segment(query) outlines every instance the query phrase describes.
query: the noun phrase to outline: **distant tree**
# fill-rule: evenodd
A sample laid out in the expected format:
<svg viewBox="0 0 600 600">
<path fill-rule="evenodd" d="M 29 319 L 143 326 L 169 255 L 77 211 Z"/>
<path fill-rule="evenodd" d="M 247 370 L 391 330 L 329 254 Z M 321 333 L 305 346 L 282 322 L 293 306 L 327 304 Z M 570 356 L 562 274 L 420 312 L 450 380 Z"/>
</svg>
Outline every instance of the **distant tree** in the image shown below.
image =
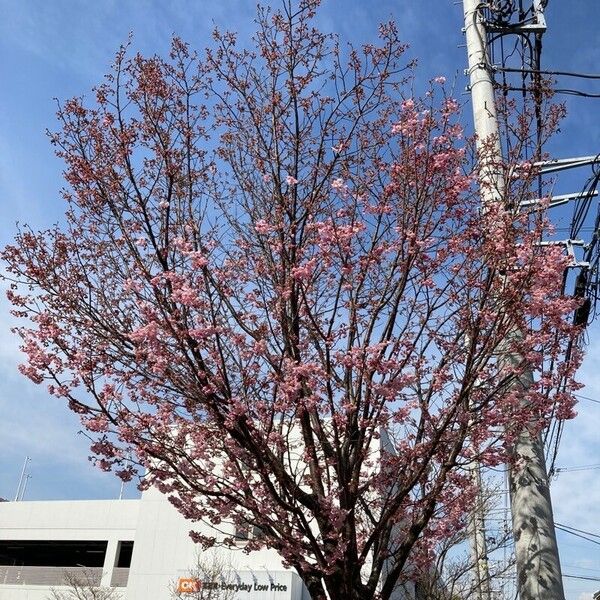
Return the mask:
<svg viewBox="0 0 600 600">
<path fill-rule="evenodd" d="M 542 211 L 517 212 L 536 174 L 527 162 L 498 165 L 508 176 L 503 201 L 482 211 L 476 186 L 478 163 L 460 125 L 459 103 L 446 94 L 442 78 L 436 78 L 422 99 L 412 97 L 412 73 L 394 23 L 381 25 L 379 43 L 347 50 L 311 24 L 318 0 L 284 1 L 282 11 L 259 8 L 254 50 L 239 50 L 235 34 L 215 31 L 213 47 L 201 58 L 175 38 L 169 58 L 131 56 L 124 47 L 91 105 L 76 97 L 58 108 L 61 130 L 50 136 L 66 166 L 66 220 L 42 233 L 23 228 L 3 255 L 12 284 L 9 290 L 28 362 L 21 370 L 37 384 L 50 380 L 50 393 L 66 400 L 95 439 L 92 448 L 101 467 L 128 479 L 137 473 L 124 459 L 132 450 L 147 471 L 143 485 L 155 485 L 190 520 L 254 525 L 262 531 L 246 548 L 271 547 L 299 573 L 314 600 L 389 598 L 397 584 L 431 561 L 436 544 L 462 528 L 474 493 L 466 468 L 476 457 L 483 466 L 504 462 L 513 439 L 525 427 L 540 430 L 552 416 L 570 417 L 572 364 L 563 359 L 575 302 L 560 295 L 566 260 L 558 247 L 538 244 L 546 226 Z M 236 542 L 229 534 L 216 539 L 194 534 L 205 545 Z M 533 371 L 537 382 L 525 391 L 519 383 L 524 372 Z M 515 358 L 509 365 L 499 357 L 508 350 Z"/>
<path fill-rule="evenodd" d="M 205 600 L 233 600 L 237 594 L 234 588 L 228 584 L 235 584 L 235 573 L 231 562 L 226 555 L 211 552 L 207 553 L 198 553 L 195 564 L 183 580 L 187 582 L 196 582 L 192 589 L 188 585 L 184 591 L 182 587 L 182 578 L 172 583 L 170 592 L 173 599 Z"/>
<path fill-rule="evenodd" d="M 475 574 L 476 564 L 470 545 L 472 541 L 468 529 L 457 530 L 453 535 L 441 540 L 435 550 L 435 561 L 414 577 L 422 598 L 428 600 L 478 600 L 482 597 L 480 584 Z M 497 511 L 502 491 L 496 486 L 484 485 L 479 494 L 482 510 L 487 520 L 486 545 L 487 579 L 493 600 L 512 600 L 515 595 L 503 590 L 514 590 L 511 584 L 511 576 L 516 575 L 514 570 L 515 562 L 512 550 L 512 531 L 501 523 L 494 525 L 490 524 L 491 511 Z"/>
<path fill-rule="evenodd" d="M 48 600 L 122 600 L 122 595 L 116 588 L 99 586 L 96 573 L 87 569 L 74 571 L 66 569 L 63 575 L 63 585 L 62 589 L 56 588 L 51 588 Z"/>
</svg>

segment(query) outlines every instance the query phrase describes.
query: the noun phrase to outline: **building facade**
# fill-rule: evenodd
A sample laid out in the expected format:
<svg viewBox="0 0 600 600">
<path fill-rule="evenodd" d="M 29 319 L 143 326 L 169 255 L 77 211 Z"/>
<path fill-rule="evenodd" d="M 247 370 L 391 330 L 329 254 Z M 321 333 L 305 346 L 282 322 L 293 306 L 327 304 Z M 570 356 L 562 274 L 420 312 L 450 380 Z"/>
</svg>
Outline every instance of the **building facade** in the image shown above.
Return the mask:
<svg viewBox="0 0 600 600">
<path fill-rule="evenodd" d="M 219 525 L 220 532 L 204 524 L 188 522 L 155 488 L 143 492 L 139 500 L 70 501 L 34 501 L 0 502 L 0 600 L 47 600 L 53 588 L 60 590 L 69 576 L 96 586 L 116 589 L 121 600 L 168 600 L 177 597 L 193 599 L 194 586 L 198 585 L 198 561 L 216 560 L 222 568 L 217 576 L 203 578 L 203 585 L 228 585 L 227 600 L 311 600 L 308 592 L 296 572 L 284 567 L 276 551 L 266 549 L 245 553 L 245 536 L 252 532 L 237 533 L 239 537 L 238 547 L 200 554 L 200 547 L 188 536 L 191 528 L 209 537 L 236 536 L 233 526 Z M 412 600 L 419 596 L 413 583 L 398 586 L 392 600 Z M 374 455 L 385 451 L 390 442 L 383 433 L 374 443 Z"/>
<path fill-rule="evenodd" d="M 183 598 L 194 589 L 194 571 L 198 562 L 198 546 L 189 538 L 189 531 L 193 526 L 180 515 L 158 491 L 149 489 L 139 500 L 62 501 L 0 502 L 0 599 L 5 600 L 47 600 L 53 587 L 57 591 L 69 589 L 64 585 L 70 577 L 89 584 L 116 588 L 123 600 L 170 600 L 178 588 Z M 244 541 L 240 541 L 240 548 L 222 552 L 220 564 L 225 565 L 223 580 L 212 584 L 229 586 L 236 600 L 309 600 L 309 596 L 297 574 L 283 568 L 277 554 L 269 549 L 243 554 Z"/>
</svg>

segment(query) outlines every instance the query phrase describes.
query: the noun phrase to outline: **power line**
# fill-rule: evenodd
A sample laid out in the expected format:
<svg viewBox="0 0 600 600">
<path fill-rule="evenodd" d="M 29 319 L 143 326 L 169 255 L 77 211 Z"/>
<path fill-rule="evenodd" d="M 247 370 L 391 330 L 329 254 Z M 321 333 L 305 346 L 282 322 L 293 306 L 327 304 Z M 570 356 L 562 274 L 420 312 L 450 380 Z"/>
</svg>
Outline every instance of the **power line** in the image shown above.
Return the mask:
<svg viewBox="0 0 600 600">
<path fill-rule="evenodd" d="M 600 98 L 600 94 L 596 93 L 591 93 L 583 92 L 579 90 L 567 89 L 554 89 L 553 91 L 558 94 L 572 95 L 575 96 L 589 98 Z"/>
<path fill-rule="evenodd" d="M 584 540 L 597 545 L 600 546 L 600 541 L 593 539 L 581 534 L 561 526 L 555 523 L 555 525 L 556 529 L 572 535 L 579 538 L 584 539 Z"/>
<path fill-rule="evenodd" d="M 562 574 L 562 577 L 567 578 L 578 579 L 582 580 L 595 581 L 600 581 L 600 577 L 587 576 L 577 575 L 566 574 Z"/>
<path fill-rule="evenodd" d="M 586 400 L 591 402 L 600 404 L 600 400 L 577 394 L 573 394 L 576 398 Z"/>
<path fill-rule="evenodd" d="M 559 467 L 555 468 L 555 473 L 566 472 L 572 472 L 588 470 L 596 470 L 600 469 L 600 463 L 596 463 L 598 464 L 584 465 L 573 466 L 565 467 Z"/>
<path fill-rule="evenodd" d="M 573 95 L 574 96 L 590 98 L 600 98 L 600 94 L 589 93 L 578 90 L 563 88 L 558 89 L 553 89 L 552 91 L 557 94 Z M 507 86 L 505 89 L 512 91 L 528 92 L 532 92 L 533 88 L 529 87 L 517 86 Z"/>
<path fill-rule="evenodd" d="M 571 529 L 580 533 L 581 533 L 595 537 L 600 538 L 600 535 L 595 533 L 582 530 L 563 524 L 557 523 L 555 523 L 555 524 L 564 528 Z"/>
<path fill-rule="evenodd" d="M 600 569 L 591 567 L 585 567 L 575 564 L 571 564 L 563 563 L 564 568 L 565 567 L 588 571 L 600 572 Z"/>
<path fill-rule="evenodd" d="M 556 526 L 556 529 L 563 532 L 568 533 L 574 536 L 589 542 L 597 545 L 600 546 L 600 541 L 597 541 L 571 531 L 558 526 Z"/>
<path fill-rule="evenodd" d="M 548 70 L 517 68 L 494 66 L 494 70 L 505 72 L 511 72 L 535 74 L 566 76 L 588 79 L 600 79 L 600 74 L 581 73 L 568 71 L 558 71 Z"/>
</svg>

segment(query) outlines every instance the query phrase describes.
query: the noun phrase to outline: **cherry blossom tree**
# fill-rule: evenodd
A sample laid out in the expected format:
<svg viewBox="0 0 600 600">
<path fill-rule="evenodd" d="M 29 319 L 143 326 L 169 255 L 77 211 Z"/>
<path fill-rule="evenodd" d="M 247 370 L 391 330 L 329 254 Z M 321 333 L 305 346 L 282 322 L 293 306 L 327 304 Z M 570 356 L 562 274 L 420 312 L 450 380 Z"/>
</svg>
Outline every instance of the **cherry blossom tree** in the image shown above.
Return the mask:
<svg viewBox="0 0 600 600">
<path fill-rule="evenodd" d="M 285 1 L 281 10 L 259 8 L 253 49 L 241 49 L 234 33 L 215 32 L 212 47 L 200 56 L 176 38 L 168 59 L 140 56 L 124 46 L 92 102 L 77 97 L 58 106 L 59 130 L 50 136 L 66 166 L 66 218 L 61 224 L 40 233 L 24 227 L 3 254 L 11 284 L 9 292 L 27 360 L 22 373 L 69 403 L 93 438 L 92 451 L 99 465 L 127 480 L 139 474 L 127 455 L 133 453 L 144 472 L 142 486 L 156 485 L 189 520 L 261 529 L 245 548 L 271 547 L 301 576 L 313 599 L 389 599 L 396 587 L 430 564 L 436 545 L 462 528 L 474 494 L 468 467 L 475 459 L 485 466 L 507 461 L 511 444 L 524 426 L 542 428 L 553 415 L 572 416 L 572 364 L 564 360 L 566 346 L 575 332 L 570 317 L 576 303 L 559 292 L 567 262 L 558 247 L 538 244 L 546 226 L 542 211 L 518 212 L 536 174 L 528 163 L 501 165 L 508 175 L 503 202 L 481 209 L 476 183 L 479 163 L 460 127 L 460 104 L 446 93 L 443 78 L 434 79 L 421 99 L 413 97 L 413 71 L 393 22 L 380 26 L 378 43 L 350 49 L 313 26 L 318 0 Z M 236 543 L 231 533 L 211 537 L 191 532 L 203 545 Z M 524 391 L 520 377 L 531 370 L 535 384 Z"/>
</svg>

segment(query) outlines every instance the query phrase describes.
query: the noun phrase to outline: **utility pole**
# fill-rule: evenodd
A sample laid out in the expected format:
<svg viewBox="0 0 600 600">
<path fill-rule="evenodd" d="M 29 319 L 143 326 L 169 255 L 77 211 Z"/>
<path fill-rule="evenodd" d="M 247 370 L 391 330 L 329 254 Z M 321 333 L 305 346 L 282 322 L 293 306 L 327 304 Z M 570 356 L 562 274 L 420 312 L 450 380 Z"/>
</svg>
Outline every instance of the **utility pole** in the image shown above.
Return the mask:
<svg viewBox="0 0 600 600">
<path fill-rule="evenodd" d="M 522 431 L 513 448 L 514 463 L 510 468 L 510 491 L 517 574 L 517 589 L 521 600 L 564 600 L 561 571 L 556 541 L 551 503 L 542 442 L 539 436 L 533 437 L 526 431 Z M 479 0 L 463 0 L 466 40 L 474 126 L 479 150 L 485 149 L 485 155 L 481 157 L 480 189 L 483 209 L 493 203 L 503 202 L 504 184 L 502 169 L 502 155 L 490 62 L 488 56 L 486 29 L 481 10 L 483 6 Z M 533 382 L 532 373 L 527 373 L 517 384 L 525 391 Z M 520 357 L 508 356 L 507 361 L 519 361 Z"/>
<path fill-rule="evenodd" d="M 470 466 L 472 479 L 477 490 L 477 494 L 475 499 L 475 503 L 468 526 L 468 530 L 474 567 L 475 591 L 475 596 L 476 600 L 491 600 L 491 596 L 488 555 L 485 524 L 485 507 L 482 498 L 482 486 L 480 466 L 478 461 L 474 460 Z"/>
<path fill-rule="evenodd" d="M 517 462 L 511 466 L 509 474 L 511 506 L 517 575 L 517 587 L 521 600 L 532 600 L 544 598 L 550 600 L 564 600 L 564 594 L 560 564 L 555 532 L 549 485 L 544 456 L 543 444 L 540 435 L 534 437 L 527 431 L 522 431 L 513 450 Z"/>
<path fill-rule="evenodd" d="M 29 456 L 26 456 L 25 459 L 19 480 L 17 489 L 14 501 L 19 501 L 21 493 L 21 488 L 23 484 L 28 463 L 31 459 Z"/>
</svg>

